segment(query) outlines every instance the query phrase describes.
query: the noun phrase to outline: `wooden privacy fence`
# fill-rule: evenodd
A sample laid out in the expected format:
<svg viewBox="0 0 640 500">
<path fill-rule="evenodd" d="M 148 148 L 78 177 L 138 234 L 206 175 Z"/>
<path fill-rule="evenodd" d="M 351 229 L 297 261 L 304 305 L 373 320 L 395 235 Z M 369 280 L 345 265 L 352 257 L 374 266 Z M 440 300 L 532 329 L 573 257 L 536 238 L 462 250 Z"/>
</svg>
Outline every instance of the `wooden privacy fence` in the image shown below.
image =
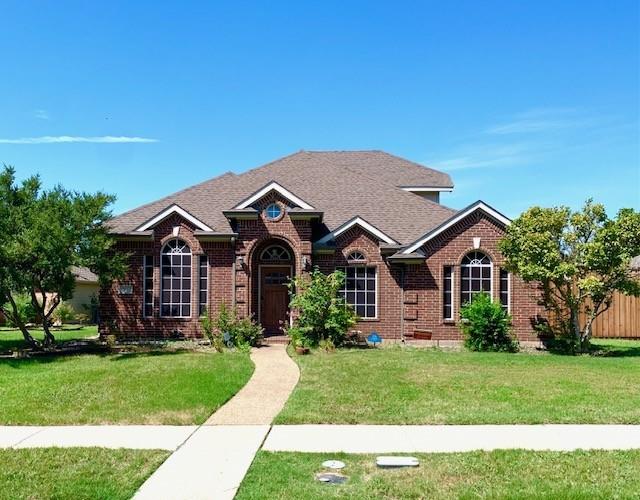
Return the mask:
<svg viewBox="0 0 640 500">
<path fill-rule="evenodd" d="M 633 338 L 640 339 L 640 297 L 632 297 L 616 292 L 614 295 L 612 305 L 594 321 L 592 333 L 593 337 L 608 338 Z"/>
</svg>

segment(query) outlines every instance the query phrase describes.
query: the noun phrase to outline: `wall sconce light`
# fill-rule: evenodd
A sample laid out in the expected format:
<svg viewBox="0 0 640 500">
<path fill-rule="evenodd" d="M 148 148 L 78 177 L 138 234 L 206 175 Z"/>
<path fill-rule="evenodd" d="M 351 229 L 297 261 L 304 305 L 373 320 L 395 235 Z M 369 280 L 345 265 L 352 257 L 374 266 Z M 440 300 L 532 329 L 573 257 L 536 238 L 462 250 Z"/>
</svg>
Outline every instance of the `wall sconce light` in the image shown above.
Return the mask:
<svg viewBox="0 0 640 500">
<path fill-rule="evenodd" d="M 237 259 L 237 264 L 240 268 L 244 269 L 245 265 L 245 261 L 243 256 L 239 256 Z"/>
<path fill-rule="evenodd" d="M 310 266 L 310 262 L 308 257 L 306 256 L 302 256 L 301 263 L 302 270 L 307 270 Z"/>
</svg>

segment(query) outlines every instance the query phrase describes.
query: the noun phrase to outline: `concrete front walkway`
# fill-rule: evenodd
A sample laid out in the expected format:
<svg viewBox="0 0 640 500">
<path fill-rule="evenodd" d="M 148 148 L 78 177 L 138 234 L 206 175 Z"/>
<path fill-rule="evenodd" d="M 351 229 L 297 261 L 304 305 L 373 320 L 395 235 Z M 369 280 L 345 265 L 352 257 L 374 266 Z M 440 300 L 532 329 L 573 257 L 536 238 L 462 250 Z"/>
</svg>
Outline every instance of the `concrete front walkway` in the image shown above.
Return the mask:
<svg viewBox="0 0 640 500">
<path fill-rule="evenodd" d="M 205 425 L 269 425 L 275 417 L 281 410 L 299 380 L 299 370 L 297 364 L 286 354 L 286 345 L 269 345 L 252 350 L 251 358 L 255 365 L 255 370 L 249 382 L 226 404 L 217 411 L 206 421 Z"/>
<path fill-rule="evenodd" d="M 285 345 L 271 345 L 252 350 L 251 356 L 255 369 L 251 379 L 231 400 L 222 407 L 179 448 L 143 485 L 136 496 L 137 500 L 154 499 L 232 499 L 268 432 L 273 419 L 282 408 L 299 379 L 299 368 L 288 356 Z"/>
<path fill-rule="evenodd" d="M 464 452 L 478 450 L 515 449 L 566 451 L 581 449 L 602 449 L 607 450 L 640 449 L 640 425 L 423 425 L 400 426 L 396 425 L 295 425 L 285 426 L 273 426 L 263 446 L 263 450 L 274 451 L 320 452 L 372 453 L 417 452 L 433 453 L 440 452 Z"/>
</svg>

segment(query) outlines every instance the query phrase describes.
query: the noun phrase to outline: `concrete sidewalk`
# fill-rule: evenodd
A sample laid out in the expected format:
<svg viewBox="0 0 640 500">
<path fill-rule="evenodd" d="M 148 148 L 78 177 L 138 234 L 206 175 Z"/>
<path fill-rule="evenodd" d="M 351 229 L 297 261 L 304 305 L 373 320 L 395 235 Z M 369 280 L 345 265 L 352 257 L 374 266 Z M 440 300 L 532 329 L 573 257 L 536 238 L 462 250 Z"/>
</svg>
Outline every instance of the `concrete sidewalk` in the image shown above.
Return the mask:
<svg viewBox="0 0 640 500">
<path fill-rule="evenodd" d="M 66 447 L 95 447 L 116 448 L 176 450 L 199 427 L 195 426 L 185 426 L 107 425 L 103 426 L 84 425 L 80 426 L 0 426 L 0 448 Z"/>
<path fill-rule="evenodd" d="M 464 452 L 478 450 L 517 449 L 563 451 L 571 451 L 579 449 L 600 449 L 609 450 L 640 449 L 640 425 L 427 425 L 423 426 L 375 425 L 274 425 L 263 446 L 263 450 L 274 451 L 369 453 L 416 452 Z"/>
<path fill-rule="evenodd" d="M 237 490 L 269 430 L 269 425 L 263 426 L 202 426 L 174 453 L 162 464 L 142 486 L 134 498 L 138 500 L 176 500 L 181 499 L 198 500 L 202 499 L 229 500 L 233 499 Z"/>
</svg>

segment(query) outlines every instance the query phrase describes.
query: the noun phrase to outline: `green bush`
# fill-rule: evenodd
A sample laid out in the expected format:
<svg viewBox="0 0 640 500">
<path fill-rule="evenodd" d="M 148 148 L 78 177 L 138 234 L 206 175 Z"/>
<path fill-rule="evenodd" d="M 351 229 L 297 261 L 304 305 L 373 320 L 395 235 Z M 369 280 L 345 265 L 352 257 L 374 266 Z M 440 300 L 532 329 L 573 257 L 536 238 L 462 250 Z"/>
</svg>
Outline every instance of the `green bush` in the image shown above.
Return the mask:
<svg viewBox="0 0 640 500">
<path fill-rule="evenodd" d="M 224 346 L 231 347 L 235 347 L 244 350 L 248 350 L 251 346 L 255 346 L 262 333 L 262 327 L 249 318 L 238 318 L 236 309 L 229 309 L 223 302 L 218 313 L 213 319 L 209 314 L 201 316 L 200 321 L 204 332 L 215 349 L 221 352 Z"/>
<path fill-rule="evenodd" d="M 20 319 L 24 324 L 35 323 L 37 322 L 37 313 L 31 302 L 31 297 L 26 294 L 16 294 L 14 298 Z M 19 326 L 7 315 L 6 320 L 7 325 L 14 328 Z M 8 303 L 5 307 L 7 311 L 12 311 L 12 307 Z"/>
<path fill-rule="evenodd" d="M 487 294 L 477 294 L 470 303 L 463 306 L 461 310 L 461 329 L 465 337 L 465 345 L 472 351 L 492 351 L 515 352 L 519 349 L 517 341 L 511 334 L 511 318 L 498 303 L 493 302 Z"/>
<path fill-rule="evenodd" d="M 68 304 L 64 302 L 61 302 L 52 313 L 52 319 L 54 323 L 58 323 L 62 325 L 70 323 L 76 319 L 76 313 L 74 309 Z"/>
<path fill-rule="evenodd" d="M 291 297 L 290 307 L 298 312 L 294 326 L 299 329 L 300 334 L 311 346 L 317 346 L 322 340 L 331 340 L 333 345 L 338 346 L 344 342 L 348 329 L 356 323 L 356 316 L 353 310 L 338 293 L 344 282 L 345 276 L 343 272 L 337 271 L 327 275 L 315 268 L 308 276 L 299 276 L 292 280 L 289 285 Z"/>
</svg>

